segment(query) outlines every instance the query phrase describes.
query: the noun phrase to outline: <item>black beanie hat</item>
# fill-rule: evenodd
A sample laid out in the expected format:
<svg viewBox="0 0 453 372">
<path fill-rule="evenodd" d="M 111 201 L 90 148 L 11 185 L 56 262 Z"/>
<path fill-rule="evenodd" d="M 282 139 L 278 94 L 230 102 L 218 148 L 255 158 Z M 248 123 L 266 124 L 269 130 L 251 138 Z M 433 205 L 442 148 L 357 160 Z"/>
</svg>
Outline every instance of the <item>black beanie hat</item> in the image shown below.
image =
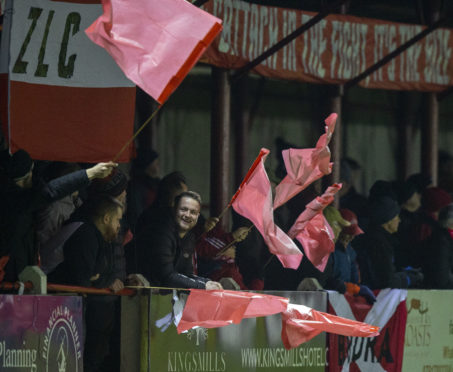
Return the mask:
<svg viewBox="0 0 453 372">
<path fill-rule="evenodd" d="M 376 199 L 382 197 L 388 197 L 396 201 L 397 197 L 391 182 L 382 180 L 377 180 L 372 186 L 370 189 L 369 194 L 369 199 L 371 203 L 374 199 Z"/>
<path fill-rule="evenodd" d="M 373 225 L 381 225 L 390 221 L 396 216 L 400 213 L 400 208 L 398 204 L 395 200 L 390 197 L 386 196 L 381 196 L 374 199 L 370 202 L 369 209 L 370 223 Z"/>
<path fill-rule="evenodd" d="M 404 181 L 406 182 L 399 182 L 395 183 L 395 189 L 398 199 L 399 205 L 403 204 L 407 201 L 418 191 L 416 186 L 413 182 L 409 181 Z"/>
<path fill-rule="evenodd" d="M 127 188 L 128 180 L 127 176 L 119 169 L 115 168 L 110 175 L 104 178 L 100 179 L 94 179 L 88 188 L 88 196 L 91 197 L 99 195 L 108 195 L 114 197 L 118 196 Z"/>
<path fill-rule="evenodd" d="M 147 149 L 139 149 L 137 152 L 137 156 L 134 160 L 134 166 L 144 169 L 156 159 L 159 157 L 159 154 L 155 151 L 150 148 L 145 148 Z"/>
<path fill-rule="evenodd" d="M 8 171 L 8 176 L 12 179 L 17 179 L 23 177 L 30 171 L 32 167 L 33 161 L 28 153 L 24 150 L 20 149 L 12 155 L 10 159 L 9 158 L 9 163 L 7 167 Z"/>
</svg>

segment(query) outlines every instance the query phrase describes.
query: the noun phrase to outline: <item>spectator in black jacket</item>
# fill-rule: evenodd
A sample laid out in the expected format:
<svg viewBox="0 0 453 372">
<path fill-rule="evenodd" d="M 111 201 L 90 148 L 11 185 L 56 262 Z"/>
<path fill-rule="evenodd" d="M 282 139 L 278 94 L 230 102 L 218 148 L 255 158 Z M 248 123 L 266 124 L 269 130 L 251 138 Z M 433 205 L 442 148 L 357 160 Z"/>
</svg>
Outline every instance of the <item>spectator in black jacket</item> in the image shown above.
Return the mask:
<svg viewBox="0 0 453 372">
<path fill-rule="evenodd" d="M 34 242 L 34 213 L 54 201 L 62 198 L 88 185 L 91 179 L 107 177 L 117 164 L 113 163 L 100 163 L 86 170 L 77 171 L 53 180 L 48 183 L 33 182 L 33 161 L 25 150 L 18 150 L 7 162 L 6 166 L 8 178 L 8 183 L 0 196 L 0 256 L 9 260 L 5 268 L 5 281 L 16 281 L 22 270 L 29 265 L 36 265 L 38 261 L 38 250 Z"/>
<path fill-rule="evenodd" d="M 397 202 L 393 199 L 387 196 L 377 196 L 370 204 L 370 224 L 369 228 L 366 232 L 355 239 L 352 243 L 357 252 L 357 258 L 363 283 L 372 289 L 416 287 L 420 285 L 423 278 L 422 274 L 417 271 L 408 269 L 397 273 L 394 263 L 394 249 L 397 244 L 397 240 L 394 234 L 397 232 L 400 221 L 399 215 L 400 209 Z"/>
<path fill-rule="evenodd" d="M 123 282 L 115 274 L 113 243 L 117 236 L 120 228 L 120 223 L 123 213 L 123 205 L 111 196 L 103 195 L 91 200 L 86 212 L 86 218 L 81 225 L 66 241 L 63 246 L 64 254 L 64 260 L 48 277 L 49 281 L 65 284 L 101 288 L 110 288 L 114 293 L 124 288 Z M 84 351 L 84 371 L 98 371 L 109 353 L 110 341 L 114 325 L 115 315 L 115 304 L 119 298 L 115 296 L 98 296 L 92 295 L 87 297 L 84 303 L 86 332 Z"/>
<path fill-rule="evenodd" d="M 154 218 L 136 234 L 136 246 L 138 258 L 139 270 L 153 285 L 178 288 L 223 289 L 219 283 L 195 275 L 193 266 L 195 242 L 195 236 L 191 230 L 195 227 L 200 213 L 201 205 L 201 198 L 197 193 L 186 191 L 178 195 L 174 201 L 174 209 L 164 208 L 158 213 L 153 213 Z"/>
<path fill-rule="evenodd" d="M 442 209 L 439 214 L 438 224 L 432 224 L 433 229 L 431 235 L 422 244 L 422 266 L 425 277 L 425 287 L 432 289 L 453 289 L 453 203 Z"/>
</svg>

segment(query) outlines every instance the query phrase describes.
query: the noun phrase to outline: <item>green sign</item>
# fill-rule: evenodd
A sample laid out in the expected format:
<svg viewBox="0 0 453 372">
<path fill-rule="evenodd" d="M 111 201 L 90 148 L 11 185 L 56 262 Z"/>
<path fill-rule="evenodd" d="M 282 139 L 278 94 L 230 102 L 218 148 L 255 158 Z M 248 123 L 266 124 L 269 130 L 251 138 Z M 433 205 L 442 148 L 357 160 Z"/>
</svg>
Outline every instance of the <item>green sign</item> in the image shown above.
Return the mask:
<svg viewBox="0 0 453 372">
<path fill-rule="evenodd" d="M 408 312 L 407 318 L 404 350 L 403 371 L 418 372 L 446 372 L 453 371 L 453 291 L 432 290 L 428 291 L 416 290 L 409 290 L 406 304 Z"/>
<path fill-rule="evenodd" d="M 281 319 L 280 314 L 261 318 L 245 319 L 239 324 L 213 329 L 198 328 L 179 335 L 174 324 L 171 320 L 174 303 L 174 293 L 164 295 L 154 294 L 149 297 L 136 298 L 136 304 L 140 302 L 141 312 L 141 320 L 140 371 L 171 372 L 194 372 L 209 371 L 216 372 L 259 371 L 325 371 L 327 357 L 326 338 L 324 333 L 297 348 L 290 350 L 284 348 L 281 339 Z M 289 298 L 291 303 L 302 304 L 325 312 L 327 298 L 325 293 L 317 292 L 267 292 L 265 293 Z M 127 299 L 129 304 L 134 299 Z M 179 294 L 180 298 L 187 294 Z"/>
</svg>

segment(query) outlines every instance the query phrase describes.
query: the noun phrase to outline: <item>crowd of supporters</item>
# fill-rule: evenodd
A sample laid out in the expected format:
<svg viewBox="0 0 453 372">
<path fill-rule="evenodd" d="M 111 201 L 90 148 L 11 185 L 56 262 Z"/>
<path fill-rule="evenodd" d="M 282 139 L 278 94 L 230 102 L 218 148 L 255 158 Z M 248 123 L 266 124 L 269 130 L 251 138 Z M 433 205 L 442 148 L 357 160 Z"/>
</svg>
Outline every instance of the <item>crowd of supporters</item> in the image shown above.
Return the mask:
<svg viewBox="0 0 453 372">
<path fill-rule="evenodd" d="M 350 158 L 341 161 L 341 181 L 343 186 L 338 195 L 339 210 L 331 205 L 324 209 L 324 215 L 334 233 L 335 251 L 330 255 L 323 271 L 315 267 L 305 254 L 297 270 L 283 268 L 280 262 L 268 251 L 260 234 L 246 219 L 234 214 L 232 232 L 223 230 L 216 216 L 202 216 L 201 211 L 201 197 L 191 190 L 190 183 L 182 173 L 174 172 L 160 178 L 158 154 L 150 149 L 139 151 L 128 175 L 113 163 L 100 163 L 94 166 L 63 163 L 36 162 L 22 149 L 11 155 L 4 149 L 0 159 L 0 281 L 16 281 L 25 266 L 38 265 L 47 274 L 49 282 L 111 289 L 114 293 L 129 285 L 185 288 L 273 290 L 309 290 L 328 289 L 363 297 L 370 304 L 376 300 L 374 290 L 385 288 L 424 288 L 453 289 L 453 208 L 449 185 L 453 175 L 451 158 L 444 154 L 439 183 L 444 188 L 432 186 L 430 178 L 415 174 L 402 182 L 376 180 L 366 196 L 355 190 L 353 176 L 360 166 Z M 86 371 L 115 370 L 111 345 L 107 341 L 113 332 L 118 312 L 118 302 L 115 296 L 88 296 L 85 302 L 85 320 L 87 331 L 84 362 Z M 274 212 L 275 223 L 286 232 L 308 203 L 323 192 L 320 179 Z M 272 174 L 271 181 L 276 184 L 280 180 Z M 302 253 L 305 248 L 295 240 Z"/>
</svg>

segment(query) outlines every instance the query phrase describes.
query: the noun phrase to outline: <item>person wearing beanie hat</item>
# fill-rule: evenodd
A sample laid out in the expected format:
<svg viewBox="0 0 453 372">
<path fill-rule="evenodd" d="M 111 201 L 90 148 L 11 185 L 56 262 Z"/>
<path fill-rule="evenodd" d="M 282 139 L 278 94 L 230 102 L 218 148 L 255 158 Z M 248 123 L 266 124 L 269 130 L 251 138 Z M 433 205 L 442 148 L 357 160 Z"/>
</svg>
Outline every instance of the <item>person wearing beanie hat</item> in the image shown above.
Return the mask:
<svg viewBox="0 0 453 372">
<path fill-rule="evenodd" d="M 342 183 L 342 187 L 338 193 L 340 205 L 340 208 L 348 209 L 352 211 L 356 214 L 361 226 L 366 224 L 368 212 L 367 209 L 367 198 L 359 193 L 353 185 L 358 183 L 358 172 L 360 169 L 360 165 L 354 160 L 350 158 L 343 158 L 340 163 L 340 182 Z"/>
<path fill-rule="evenodd" d="M 450 204 L 439 211 L 439 216 L 438 223 L 434 225 L 431 235 L 422 244 L 421 257 L 423 271 L 425 275 L 425 288 L 434 289 L 453 289 L 453 204 Z"/>
<path fill-rule="evenodd" d="M 128 184 L 128 179 L 125 173 L 123 173 L 119 168 L 115 168 L 110 175 L 104 178 L 100 179 L 93 180 L 89 186 L 87 191 L 88 193 L 88 199 L 96 198 L 100 195 L 108 195 L 115 198 L 125 206 L 126 200 L 126 192 Z"/>
<path fill-rule="evenodd" d="M 16 281 L 19 275 L 26 266 L 37 264 L 38 254 L 38 248 L 35 243 L 34 224 L 34 216 L 36 211 L 43 208 L 47 205 L 68 195 L 81 188 L 86 187 L 91 180 L 108 176 L 117 163 L 100 163 L 88 169 L 74 172 L 46 183 L 42 182 L 32 182 L 33 161 L 28 153 L 24 150 L 19 150 L 11 156 L 8 166 L 8 172 L 9 182 L 0 198 L 0 224 L 1 228 L 0 239 L 0 257 L 9 257 L 5 269 L 5 281 Z"/>
<path fill-rule="evenodd" d="M 159 157 L 158 153 L 150 148 L 145 148 L 143 149 L 139 149 L 137 156 L 132 163 L 130 175 L 130 180 L 127 193 L 128 204 L 127 215 L 127 220 L 133 231 L 134 231 L 139 217 L 143 211 L 153 203 L 156 198 L 158 191 L 160 179 Z"/>
<path fill-rule="evenodd" d="M 417 267 L 422 267 L 423 261 L 423 247 L 427 239 L 429 239 L 433 231 L 439 229 L 438 215 L 441 209 L 449 205 L 452 201 L 451 197 L 444 189 L 437 187 L 430 187 L 425 189 L 422 195 L 422 204 L 419 222 L 415 227 L 413 233 L 414 239 L 414 246 L 412 250 L 412 266 Z"/>
<path fill-rule="evenodd" d="M 400 222 L 397 233 L 397 236 L 399 243 L 395 251 L 395 265 L 397 270 L 409 266 L 417 267 L 418 265 L 415 258 L 417 249 L 415 249 L 416 245 L 414 232 L 416 228 L 420 223 L 422 215 L 421 204 L 421 195 L 417 187 L 413 181 L 407 180 L 408 181 L 395 183 L 395 189 L 398 197 L 398 201 L 401 207 L 400 218 Z"/>
<path fill-rule="evenodd" d="M 331 205 L 328 205 L 323 211 L 323 213 L 327 221 L 332 229 L 334 233 L 334 241 L 336 242 L 339 237 L 341 232 L 344 227 L 349 227 L 350 223 L 346 220 L 343 218 L 338 209 L 337 209 Z"/>
<path fill-rule="evenodd" d="M 394 253 L 398 243 L 395 237 L 400 221 L 399 217 L 400 209 L 396 201 L 388 196 L 382 196 L 374 199 L 370 204 L 370 225 L 366 232 L 355 239 L 351 244 L 357 253 L 357 259 L 362 279 L 362 283 L 372 289 L 395 288 L 407 288 L 418 287 L 423 280 L 423 276 L 420 272 L 412 270 L 406 271 L 397 271 L 394 262 Z"/>
<path fill-rule="evenodd" d="M 407 181 L 413 183 L 418 191 L 421 195 L 423 193 L 425 189 L 431 187 L 433 183 L 432 178 L 431 176 L 420 174 L 422 173 L 418 173 L 412 175 L 407 178 Z"/>
<path fill-rule="evenodd" d="M 452 203 L 452 199 L 450 195 L 446 191 L 439 187 L 432 187 L 425 189 L 422 195 L 422 206 L 424 211 L 433 215 L 437 219 L 438 214 L 441 209 Z"/>
<path fill-rule="evenodd" d="M 19 187 L 24 188 L 32 188 L 32 174 L 34 165 L 33 161 L 30 156 L 26 151 L 21 149 L 16 152 L 11 156 L 8 164 L 7 165 L 7 173 L 10 179 L 14 181 Z"/>
<path fill-rule="evenodd" d="M 392 182 L 381 180 L 377 180 L 372 186 L 370 189 L 368 199 L 371 204 L 375 199 L 377 199 L 383 197 L 388 197 L 396 201 L 397 200 L 397 196 L 393 185 Z"/>
<path fill-rule="evenodd" d="M 337 242 L 335 246 L 335 250 L 332 255 L 333 263 L 334 276 L 340 278 L 345 284 L 346 292 L 355 295 L 359 295 L 363 297 L 371 304 L 375 302 L 376 298 L 372 291 L 367 286 L 359 284 L 359 277 L 358 266 L 356 260 L 356 254 L 351 245 L 352 240 L 358 235 L 363 234 L 363 232 L 358 225 L 357 217 L 354 212 L 347 209 L 340 209 L 341 216 L 345 221 L 349 222 L 349 226 L 344 226 L 341 231 Z"/>
<path fill-rule="evenodd" d="M 388 196 L 380 196 L 370 202 L 369 208 L 370 226 L 383 226 L 383 228 L 391 234 L 395 233 L 398 229 L 398 227 L 400 220 L 399 218 L 400 208 L 397 202 L 392 198 Z"/>
</svg>

